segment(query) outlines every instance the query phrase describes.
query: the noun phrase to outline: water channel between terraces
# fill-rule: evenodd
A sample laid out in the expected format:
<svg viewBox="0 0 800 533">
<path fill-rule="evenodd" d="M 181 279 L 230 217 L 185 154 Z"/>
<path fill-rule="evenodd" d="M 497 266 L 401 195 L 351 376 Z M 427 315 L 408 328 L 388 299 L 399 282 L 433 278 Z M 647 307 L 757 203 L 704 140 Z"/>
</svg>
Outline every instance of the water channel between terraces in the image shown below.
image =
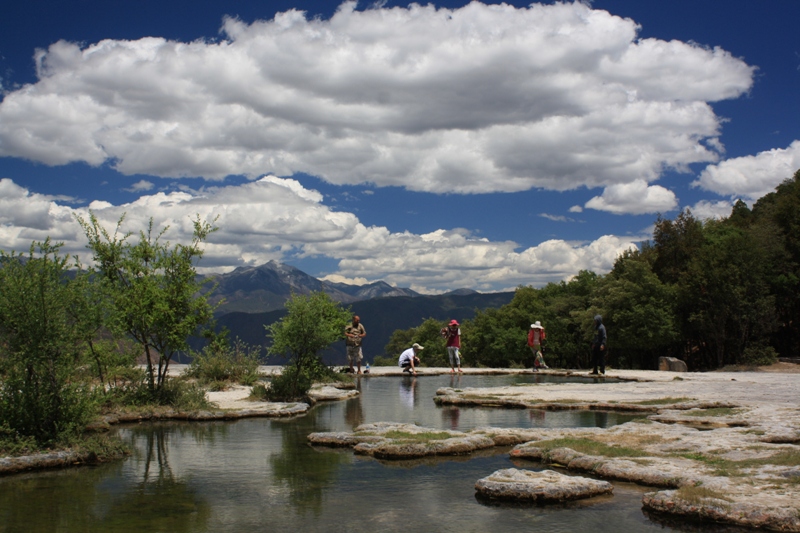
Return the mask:
<svg viewBox="0 0 800 533">
<path fill-rule="evenodd" d="M 502 468 L 543 469 L 539 463 L 511 460 L 507 449 L 495 449 L 465 457 L 386 462 L 355 455 L 348 449 L 324 449 L 308 446 L 306 438 L 310 432 L 352 430 L 361 423 L 383 421 L 412 423 L 431 428 L 467 430 L 483 426 L 535 428 L 582 427 L 607 427 L 630 421 L 633 416 L 614 412 L 438 407 L 432 402 L 438 387 L 489 387 L 572 379 L 540 375 L 485 376 L 437 376 L 418 377 L 366 377 L 358 380 L 361 395 L 351 400 L 319 404 L 304 416 L 292 419 L 250 418 L 225 422 L 154 422 L 114 428 L 135 451 L 130 458 L 112 464 L 14 475 L 0 478 L 0 532 L 172 532 L 323 531 L 327 532 L 424 531 L 448 532 L 529 531 L 564 532 L 590 530 L 594 532 L 683 531 L 745 531 L 737 528 L 716 529 L 646 516 L 641 509 L 641 496 L 648 488 L 616 482 L 613 495 L 553 506 L 487 504 L 475 498 L 474 481 Z"/>
</svg>

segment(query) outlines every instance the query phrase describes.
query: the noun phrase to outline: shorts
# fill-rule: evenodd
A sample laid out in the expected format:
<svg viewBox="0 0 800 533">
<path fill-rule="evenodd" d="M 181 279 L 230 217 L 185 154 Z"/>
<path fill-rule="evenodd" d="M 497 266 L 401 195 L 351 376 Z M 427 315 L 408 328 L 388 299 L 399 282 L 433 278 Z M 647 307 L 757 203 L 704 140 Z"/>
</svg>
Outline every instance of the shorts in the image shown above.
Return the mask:
<svg viewBox="0 0 800 533">
<path fill-rule="evenodd" d="M 363 356 L 361 346 L 349 346 L 349 344 L 346 348 L 348 363 L 357 363 L 363 360 Z"/>
</svg>

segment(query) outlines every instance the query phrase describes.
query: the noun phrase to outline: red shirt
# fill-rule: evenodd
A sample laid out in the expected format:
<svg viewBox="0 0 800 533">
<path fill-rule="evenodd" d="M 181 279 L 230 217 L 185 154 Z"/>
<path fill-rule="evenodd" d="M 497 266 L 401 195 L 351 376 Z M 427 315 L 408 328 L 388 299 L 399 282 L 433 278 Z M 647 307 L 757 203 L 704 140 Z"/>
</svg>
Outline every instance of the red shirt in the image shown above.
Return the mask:
<svg viewBox="0 0 800 533">
<path fill-rule="evenodd" d="M 447 327 L 442 330 L 442 335 L 446 337 L 446 346 L 460 348 L 460 328 L 456 327 L 454 330 L 452 327 Z"/>
<path fill-rule="evenodd" d="M 538 343 L 536 342 L 537 340 L 539 345 L 545 338 L 545 330 L 537 328 L 530 328 L 528 336 L 528 345 L 533 346 Z"/>
</svg>

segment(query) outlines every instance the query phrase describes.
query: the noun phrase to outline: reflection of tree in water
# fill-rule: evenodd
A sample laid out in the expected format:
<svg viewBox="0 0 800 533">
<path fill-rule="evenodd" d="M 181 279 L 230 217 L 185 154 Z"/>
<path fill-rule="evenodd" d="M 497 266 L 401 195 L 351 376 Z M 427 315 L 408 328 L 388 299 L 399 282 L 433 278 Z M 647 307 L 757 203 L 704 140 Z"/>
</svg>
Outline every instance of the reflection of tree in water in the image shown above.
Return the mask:
<svg viewBox="0 0 800 533">
<path fill-rule="evenodd" d="M 54 472 L 46 472 L 5 478 L 0 485 L 0 531 L 7 532 L 58 531 L 103 532 L 111 531 L 186 532 L 207 530 L 212 508 L 185 482 L 175 477 L 168 463 L 167 448 L 167 428 L 163 426 L 138 432 L 145 442 L 140 480 L 133 484 L 119 481 L 125 478 L 123 471 L 130 466 L 130 461 L 90 468 L 85 467 Z"/>
<path fill-rule="evenodd" d="M 323 505 L 323 495 L 338 472 L 339 465 L 352 461 L 352 450 L 342 453 L 327 449 L 317 450 L 308 445 L 307 436 L 315 426 L 315 419 L 321 411 L 313 409 L 303 420 L 275 421 L 272 426 L 280 430 L 282 438 L 282 453 L 272 454 L 269 459 L 273 475 L 276 483 L 282 483 L 289 491 L 288 496 L 290 501 L 299 512 L 312 511 L 316 517 L 321 513 Z"/>
<path fill-rule="evenodd" d="M 107 524 L 110 530 L 116 530 L 115 525 L 121 528 L 126 527 L 132 521 L 142 520 L 138 516 L 145 515 L 142 527 L 152 531 L 165 531 L 186 532 L 206 529 L 212 512 L 209 503 L 201 499 L 195 490 L 190 487 L 188 483 L 176 477 L 169 464 L 168 451 L 168 437 L 173 427 L 160 423 L 145 434 L 145 449 L 143 455 L 143 470 L 141 480 L 130 492 L 114 497 L 109 509 Z M 179 428 L 190 432 L 201 440 L 208 435 L 208 427 L 202 428 L 203 424 L 189 424 Z M 149 509 L 153 509 L 153 513 L 145 513 Z"/>
</svg>

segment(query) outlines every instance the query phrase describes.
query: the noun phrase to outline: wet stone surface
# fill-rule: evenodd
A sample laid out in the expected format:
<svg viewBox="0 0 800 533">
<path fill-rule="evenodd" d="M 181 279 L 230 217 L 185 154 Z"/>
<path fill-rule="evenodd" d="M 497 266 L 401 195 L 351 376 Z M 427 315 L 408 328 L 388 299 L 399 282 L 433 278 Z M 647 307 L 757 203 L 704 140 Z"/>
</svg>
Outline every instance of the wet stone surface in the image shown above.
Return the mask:
<svg viewBox="0 0 800 533">
<path fill-rule="evenodd" d="M 523 502 L 550 503 L 582 499 L 613 492 L 613 485 L 609 482 L 576 476 L 569 476 L 550 470 L 546 470 L 538 472 L 511 468 L 497 471 L 490 475 L 477 481 L 475 487 L 477 493 L 485 498 Z"/>
</svg>

